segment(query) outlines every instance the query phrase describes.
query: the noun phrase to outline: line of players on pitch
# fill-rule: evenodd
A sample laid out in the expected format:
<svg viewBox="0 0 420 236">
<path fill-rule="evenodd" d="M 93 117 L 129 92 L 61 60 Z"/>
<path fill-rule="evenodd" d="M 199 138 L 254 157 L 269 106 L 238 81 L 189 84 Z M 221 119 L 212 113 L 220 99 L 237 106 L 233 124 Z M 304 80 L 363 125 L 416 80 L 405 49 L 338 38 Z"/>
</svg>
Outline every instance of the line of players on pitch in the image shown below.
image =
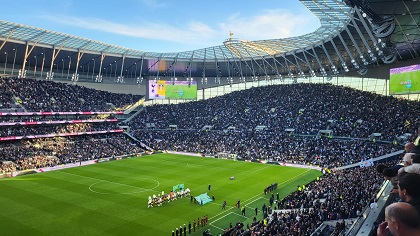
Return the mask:
<svg viewBox="0 0 420 236">
<path fill-rule="evenodd" d="M 171 201 L 177 200 L 177 198 L 181 198 L 183 197 L 190 196 L 190 189 L 188 188 L 184 189 L 180 188 L 179 190 L 175 192 L 172 190 L 171 189 L 170 193 L 165 194 L 163 190 L 161 194 L 150 196 L 148 198 L 148 208 L 156 206 L 160 206 L 164 203 L 167 203 Z"/>
</svg>

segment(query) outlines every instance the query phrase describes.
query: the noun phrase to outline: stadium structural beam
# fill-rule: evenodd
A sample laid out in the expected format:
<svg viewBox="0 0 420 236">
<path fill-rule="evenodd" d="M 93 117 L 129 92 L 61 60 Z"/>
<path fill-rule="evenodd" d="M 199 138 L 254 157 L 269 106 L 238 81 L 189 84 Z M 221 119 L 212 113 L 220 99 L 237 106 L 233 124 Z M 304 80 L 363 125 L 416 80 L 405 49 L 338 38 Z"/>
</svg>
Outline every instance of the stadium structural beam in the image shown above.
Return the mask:
<svg viewBox="0 0 420 236">
<path fill-rule="evenodd" d="M 234 53 L 239 55 L 238 59 L 239 58 L 244 64 L 245 62 L 245 64 L 250 70 L 253 75 L 254 78 L 256 76 L 255 73 L 254 69 L 249 66 L 247 62 L 247 60 L 245 60 L 241 52 L 242 51 L 236 50 L 238 51 Z M 245 52 L 247 52 L 249 56 L 250 54 L 247 50 L 246 48 L 243 48 Z M 234 50 L 233 47 L 230 50 L 231 54 L 233 55 L 232 49 L 233 50 Z M 251 66 L 253 67 L 252 60 L 249 62 L 251 62 Z"/>
<path fill-rule="evenodd" d="M 39 40 L 43 34 L 42 32 L 35 41 L 28 53 L 29 45 L 29 41 L 26 42 L 26 48 L 23 62 L 21 71 L 23 72 L 21 73 L 24 73 L 27 59 L 32 52 L 33 50 L 36 46 Z"/>
<path fill-rule="evenodd" d="M 260 67 L 263 66 L 259 64 L 251 54 L 248 50 L 244 48 L 245 50 L 248 54 L 252 61 L 251 61 L 252 69 L 253 70 L 254 70 L 252 60 L 253 62 L 254 61 L 257 66 L 258 66 L 260 70 L 265 71 L 263 72 L 267 75 L 266 69 L 264 65 L 264 68 Z M 265 59 L 260 55 L 258 50 L 256 48 L 252 47 L 249 47 L 254 50 L 255 54 L 256 54 L 263 60 Z M 254 73 L 253 73 L 256 78 L 255 74 L 255 70 Z"/>
<path fill-rule="evenodd" d="M 99 77 L 101 77 L 103 63 L 104 59 L 106 56 L 106 54 L 104 53 L 101 54 L 100 66 L 98 74 Z"/>
<path fill-rule="evenodd" d="M 371 48 L 366 40 L 366 38 L 365 38 L 357 24 L 357 23 L 354 18 L 355 17 L 351 17 L 351 21 L 353 24 L 352 26 L 355 28 L 364 45 L 367 50 L 368 56 L 371 57 L 371 55 L 370 55 L 372 51 Z"/>
<path fill-rule="evenodd" d="M 234 67 L 232 69 L 235 69 L 235 67 L 229 59 L 228 57 L 223 50 L 221 50 L 224 57 L 225 58 L 226 58 L 227 63 L 227 67 L 231 83 L 232 83 L 232 77 L 233 71 L 231 75 L 230 71 L 231 70 L 230 67 L 230 66 Z M 233 60 L 234 58 L 231 50 L 228 51 L 231 53 Z M 241 78 L 242 76 L 242 71 L 241 73 Z M 236 60 L 235 63 L 236 65 Z"/>
<path fill-rule="evenodd" d="M 206 60 L 207 50 L 205 47 L 204 51 L 203 64 L 203 69 L 202 78 L 203 82 L 202 83 L 204 83 L 204 82 L 207 83 L 206 74 L 205 72 L 206 72 L 205 68 L 207 67 L 205 66 Z M 206 81 L 204 81 L 205 79 Z"/>
<path fill-rule="evenodd" d="M 0 50 L 3 48 L 6 43 L 13 33 L 15 29 L 12 29 L 9 33 L 8 35 L 0 46 Z"/>
<path fill-rule="evenodd" d="M 364 62 L 365 62 L 365 58 L 364 60 L 363 54 L 359 46 L 352 35 L 349 29 L 346 26 L 345 30 L 346 32 L 349 36 L 354 46 L 359 54 L 360 59 Z"/>
<path fill-rule="evenodd" d="M 45 62 L 45 53 L 44 51 L 43 56 L 41 68 L 41 79 L 43 74 Z"/>
<path fill-rule="evenodd" d="M 292 54 L 295 60 L 297 69 L 299 70 L 299 75 L 303 75 L 303 71 L 302 71 L 298 61 L 297 57 L 294 52 Z"/>
<path fill-rule="evenodd" d="M 338 36 L 341 42 L 350 58 L 353 65 L 357 70 L 359 66 L 358 65 L 353 55 L 349 49 L 340 32 L 338 35 Z"/>
<path fill-rule="evenodd" d="M 416 50 L 413 46 L 414 40 L 413 43 L 410 43 L 410 41 L 407 36 L 407 33 L 406 33 L 398 20 L 399 19 L 395 19 L 396 22 L 401 31 L 403 36 L 404 36 L 405 40 L 407 46 L 411 48 L 413 50 L 408 50 L 413 59 L 418 58 L 419 56 Z M 413 54 L 414 52 L 414 56 Z M 418 25 L 417 26 L 418 28 Z"/>
<path fill-rule="evenodd" d="M 236 66 L 237 71 L 239 71 L 241 78 L 240 80 L 242 80 L 243 76 L 244 78 L 241 66 L 240 62 L 238 66 L 238 64 L 237 61 L 236 61 L 234 56 L 231 50 L 229 50 L 229 51 Z M 238 59 L 240 60 L 239 56 Z"/>
<path fill-rule="evenodd" d="M 66 79 L 70 78 L 69 77 L 71 66 L 71 56 L 68 56 L 69 60 L 68 65 L 68 70 Z"/>
<path fill-rule="evenodd" d="M 343 57 L 337 47 L 333 40 L 334 39 L 330 39 L 330 42 L 335 50 L 335 51 L 341 62 L 341 64 L 344 70 L 347 70 L 347 68 L 345 60 L 344 61 Z"/>
<path fill-rule="evenodd" d="M 76 77 L 78 74 L 78 69 L 80 61 L 84 54 L 84 51 L 81 52 L 80 49 L 77 53 L 77 59 L 75 73 Z"/>
<path fill-rule="evenodd" d="M 219 73 L 218 75 L 219 72 L 221 76 L 221 73 L 217 58 L 216 53 L 215 47 L 213 47 L 213 51 L 215 59 L 216 65 L 216 74 L 215 83 L 221 84 L 220 83 Z"/>
<path fill-rule="evenodd" d="M 255 51 L 257 55 L 258 55 L 264 60 L 265 60 L 263 56 L 259 55 L 261 54 L 257 52 L 259 51 L 254 49 L 254 47 L 255 47 L 262 51 L 264 51 L 264 49 L 257 45 L 254 45 L 256 46 L 252 47 Z M 272 54 L 266 54 L 268 55 L 276 62 L 281 66 L 284 68 L 286 68 L 283 64 L 282 66 L 282 62 L 281 64 Z M 278 70 L 277 66 L 275 66 L 275 70 L 276 69 L 278 75 L 280 75 L 279 71 Z M 273 69 L 274 68 L 270 63 L 270 67 Z"/>
<path fill-rule="evenodd" d="M 292 74 L 288 63 L 286 59 L 285 55 L 281 55 L 281 56 L 285 61 L 285 63 L 287 71 L 289 78 L 293 77 L 292 76 Z"/>
<path fill-rule="evenodd" d="M 325 70 L 321 62 L 320 61 L 320 60 L 313 46 L 311 47 L 313 48 L 311 48 L 314 54 L 314 56 L 316 60 L 319 65 L 320 69 L 322 75 L 325 76 Z"/>
<path fill-rule="evenodd" d="M 333 62 L 324 44 L 321 44 L 321 46 L 323 50 L 327 57 L 327 58 L 329 61 L 331 65 L 332 71 L 333 69 L 334 74 L 337 74 L 336 67 Z"/>
<path fill-rule="evenodd" d="M 364 27 L 375 47 L 377 46 L 377 40 L 373 35 L 373 34 L 371 30 L 368 26 L 365 19 L 360 12 L 360 10 L 356 8 L 355 11 L 357 14 L 359 18 L 359 19 Z"/>
<path fill-rule="evenodd" d="M 315 73 L 314 75 L 314 71 L 306 55 L 305 50 L 303 50 L 302 53 L 304 57 L 310 71 L 309 72 L 312 78 L 313 76 L 314 78 Z"/>
<path fill-rule="evenodd" d="M 253 48 L 254 49 L 256 54 L 263 60 L 261 61 L 266 63 L 271 67 L 272 71 L 276 70 L 278 75 L 279 73 L 277 67 L 275 68 L 259 53 L 259 51 Z M 267 70 L 265 66 L 265 63 L 264 66 L 264 70 L 267 78 L 268 75 Z"/>
<path fill-rule="evenodd" d="M 173 69 L 172 67 L 173 71 L 173 77 L 175 80 L 176 76 L 176 67 L 179 54 L 178 52 L 177 55 L 174 59 L 173 64 Z"/>
<path fill-rule="evenodd" d="M 143 65 L 144 59 L 144 54 L 141 58 L 140 74 L 140 78 L 144 78 L 142 76 Z"/>
<path fill-rule="evenodd" d="M 189 81 L 188 74 L 188 70 L 189 72 L 189 77 L 191 77 L 191 64 L 193 60 L 194 56 L 194 52 L 196 51 L 193 51 L 189 60 L 188 63 L 187 67 L 185 69 L 183 77 L 184 75 L 184 77 L 187 76 L 187 81 Z"/>
<path fill-rule="evenodd" d="M 123 60 L 122 61 L 121 69 L 120 73 L 120 77 L 122 77 L 123 73 L 124 64 L 126 56 L 126 54 L 123 54 L 122 57 Z"/>
<path fill-rule="evenodd" d="M 63 41 L 58 49 L 54 46 L 52 52 L 52 56 L 50 65 L 50 69 L 49 74 L 50 80 L 52 80 L 52 76 L 51 76 L 52 74 L 54 62 L 56 58 L 60 52 L 63 47 L 65 43 L 69 37 L 68 37 L 64 40 Z M 48 75 L 47 78 L 48 80 Z"/>
</svg>

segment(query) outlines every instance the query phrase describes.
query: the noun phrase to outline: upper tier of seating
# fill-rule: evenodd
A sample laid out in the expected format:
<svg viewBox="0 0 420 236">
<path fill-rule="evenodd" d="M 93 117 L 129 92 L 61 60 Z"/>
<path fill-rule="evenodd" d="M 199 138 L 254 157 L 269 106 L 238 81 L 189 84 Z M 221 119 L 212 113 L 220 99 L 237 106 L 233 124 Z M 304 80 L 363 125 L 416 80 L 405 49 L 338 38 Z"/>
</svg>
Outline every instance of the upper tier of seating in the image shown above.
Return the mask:
<svg viewBox="0 0 420 236">
<path fill-rule="evenodd" d="M 142 113 L 130 122 L 131 127 L 137 129 L 147 129 L 147 123 L 153 123 L 156 129 L 168 129 L 170 125 L 177 125 L 177 129 L 201 129 L 208 124 L 215 130 L 222 130 L 234 126 L 236 131 L 254 130 L 258 126 L 265 126 L 272 132 L 283 132 L 287 128 L 295 129 L 295 133 L 303 135 L 316 135 L 321 130 L 332 130 L 334 136 L 342 136 L 354 138 L 367 138 L 374 133 L 382 133 L 381 140 L 394 141 L 398 135 L 406 133 L 414 133 L 420 125 L 420 102 L 403 100 L 388 96 L 384 96 L 340 86 L 328 84 L 295 84 L 291 85 L 280 85 L 252 88 L 201 101 L 180 104 L 166 105 L 156 105 L 147 107 L 147 112 Z"/>
<path fill-rule="evenodd" d="M 19 103 L 28 111 L 97 111 L 124 110 L 125 107 L 136 102 L 143 97 L 139 95 L 118 94 L 87 88 L 77 85 L 62 83 L 58 83 L 50 81 L 43 81 L 24 78 L 0 78 L 0 109 L 15 108 L 15 103 Z"/>
</svg>

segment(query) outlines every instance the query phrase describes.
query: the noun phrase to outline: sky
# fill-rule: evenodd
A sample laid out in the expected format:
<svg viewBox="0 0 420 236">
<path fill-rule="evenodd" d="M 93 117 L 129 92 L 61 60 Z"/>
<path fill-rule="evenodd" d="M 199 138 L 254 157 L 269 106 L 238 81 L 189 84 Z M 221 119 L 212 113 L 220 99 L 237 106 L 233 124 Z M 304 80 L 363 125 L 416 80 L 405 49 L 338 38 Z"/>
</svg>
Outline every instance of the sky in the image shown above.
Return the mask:
<svg viewBox="0 0 420 236">
<path fill-rule="evenodd" d="M 171 0 L 66 0 L 62 1 L 42 0 L 0 0 L 0 6 L 7 6 L 7 10 L 3 9 L 0 19 L 7 21 L 59 32 L 142 51 L 153 52 L 180 52 L 220 45 L 229 37 L 229 32 L 233 33 L 232 37 L 249 41 L 293 37 L 312 32 L 320 26 L 319 19 L 314 15 L 298 0 Z"/>
</svg>

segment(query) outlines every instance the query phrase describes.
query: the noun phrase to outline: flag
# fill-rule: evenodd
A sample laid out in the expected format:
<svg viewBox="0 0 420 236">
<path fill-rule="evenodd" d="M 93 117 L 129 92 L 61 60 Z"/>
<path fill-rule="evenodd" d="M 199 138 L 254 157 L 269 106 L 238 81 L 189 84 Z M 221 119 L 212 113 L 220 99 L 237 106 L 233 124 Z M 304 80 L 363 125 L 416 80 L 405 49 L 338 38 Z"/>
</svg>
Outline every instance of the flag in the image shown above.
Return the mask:
<svg viewBox="0 0 420 236">
<path fill-rule="evenodd" d="M 369 167 L 374 165 L 373 160 L 374 159 L 370 159 L 363 161 L 359 162 L 359 166 L 362 167 Z"/>
</svg>

